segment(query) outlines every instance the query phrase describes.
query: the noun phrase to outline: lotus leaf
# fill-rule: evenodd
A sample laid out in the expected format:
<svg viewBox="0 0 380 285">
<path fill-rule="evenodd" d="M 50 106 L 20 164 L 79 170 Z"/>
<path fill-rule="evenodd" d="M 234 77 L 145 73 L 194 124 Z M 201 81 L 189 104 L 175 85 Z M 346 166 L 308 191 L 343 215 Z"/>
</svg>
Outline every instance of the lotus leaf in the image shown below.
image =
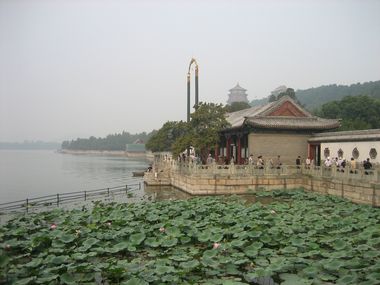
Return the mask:
<svg viewBox="0 0 380 285">
<path fill-rule="evenodd" d="M 207 230 L 205 230 L 205 231 L 199 234 L 198 236 L 198 240 L 201 242 L 205 242 L 210 241 L 212 235 L 211 231 Z"/>
<path fill-rule="evenodd" d="M 149 246 L 152 247 L 156 247 L 160 246 L 160 242 L 157 238 L 151 237 L 148 238 L 147 237 L 144 243 Z"/>
<path fill-rule="evenodd" d="M 335 250 L 342 250 L 346 248 L 347 246 L 348 248 L 348 244 L 343 240 L 339 239 L 340 240 L 335 240 L 332 245 Z"/>
<path fill-rule="evenodd" d="M 282 273 L 284 274 L 280 274 L 280 278 L 285 281 L 280 284 L 283 285 L 311 285 L 313 281 L 309 280 L 308 280 L 298 276 L 299 275 L 294 274 Z"/>
<path fill-rule="evenodd" d="M 144 240 L 146 237 L 147 236 L 143 233 L 135 233 L 137 234 L 133 234 L 130 236 L 130 240 L 133 245 L 140 245 Z"/>
<path fill-rule="evenodd" d="M 26 267 L 35 268 L 40 266 L 42 262 L 42 258 L 37 258 L 33 259 L 33 260 L 26 264 L 25 265 Z"/>
<path fill-rule="evenodd" d="M 114 253 L 122 251 L 128 248 L 131 245 L 128 242 L 124 241 L 119 243 L 118 243 L 111 248 L 110 250 Z"/>
<path fill-rule="evenodd" d="M 77 284 L 77 280 L 75 279 L 73 275 L 66 273 L 65 273 L 61 275 L 60 278 L 61 283 L 66 284 Z"/>
<path fill-rule="evenodd" d="M 69 258 L 68 256 L 64 256 L 60 255 L 62 256 L 56 256 L 52 258 L 51 262 L 54 264 L 59 265 L 64 263 L 68 263 L 69 262 Z"/>
<path fill-rule="evenodd" d="M 205 266 L 208 267 L 214 267 L 214 268 L 219 266 L 220 264 L 219 262 L 209 257 L 205 256 L 204 255 L 201 259 L 201 263 Z"/>
<path fill-rule="evenodd" d="M 175 268 L 172 266 L 159 265 L 155 268 L 155 272 L 159 275 L 163 275 L 168 273 L 175 272 Z"/>
<path fill-rule="evenodd" d="M 164 239 L 163 240 L 161 243 L 161 246 L 166 247 L 172 247 L 176 245 L 178 243 L 178 239 L 176 238 L 172 238 L 169 237 Z"/>
<path fill-rule="evenodd" d="M 23 285 L 32 284 L 32 282 L 37 278 L 33 277 L 27 277 L 29 278 L 25 278 L 17 280 L 14 284 L 17 285 Z"/>
<path fill-rule="evenodd" d="M 366 277 L 366 279 L 373 281 L 379 282 L 380 284 L 380 272 L 375 272 L 368 274 Z"/>
<path fill-rule="evenodd" d="M 59 275 L 57 274 L 48 274 L 50 275 L 45 275 L 37 278 L 35 281 L 37 284 L 47 284 L 52 281 L 57 279 Z"/>
<path fill-rule="evenodd" d="M 358 278 L 357 274 L 354 272 L 349 273 L 351 274 L 345 275 L 337 280 L 336 281 L 337 284 L 347 285 L 352 284 L 357 284 Z"/>
<path fill-rule="evenodd" d="M 99 240 L 95 238 L 90 238 L 86 239 L 83 243 L 84 246 L 89 248 L 93 246 L 94 245 L 99 242 Z"/>
<path fill-rule="evenodd" d="M 181 262 L 180 265 L 182 267 L 185 269 L 192 269 L 198 267 L 200 264 L 198 260 L 194 260 L 193 258 L 193 260 L 185 262 Z"/>
</svg>

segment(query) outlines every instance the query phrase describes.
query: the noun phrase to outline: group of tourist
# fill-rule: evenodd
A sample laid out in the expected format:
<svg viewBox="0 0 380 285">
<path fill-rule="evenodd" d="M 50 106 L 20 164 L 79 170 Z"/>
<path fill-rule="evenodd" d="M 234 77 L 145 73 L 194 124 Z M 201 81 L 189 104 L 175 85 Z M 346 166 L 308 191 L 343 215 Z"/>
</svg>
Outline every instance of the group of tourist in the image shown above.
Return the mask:
<svg viewBox="0 0 380 285">
<path fill-rule="evenodd" d="M 334 165 L 337 167 L 337 171 L 340 172 L 344 172 L 347 165 L 347 160 L 341 157 L 337 157 L 333 158 L 327 157 L 325 161 L 324 162 L 324 166 L 330 168 Z M 352 173 L 356 174 L 357 173 L 358 163 L 352 156 L 349 162 L 350 173 Z M 371 163 L 369 158 L 368 158 L 362 162 L 362 165 L 365 170 L 365 174 L 368 175 L 370 170 L 372 169 L 372 163 Z"/>
<path fill-rule="evenodd" d="M 349 162 L 345 159 L 341 157 L 337 157 L 333 158 L 327 157 L 323 162 L 324 167 L 329 168 L 335 166 L 338 172 L 345 172 L 346 167 L 348 163 L 350 174 L 351 173 L 356 173 L 359 166 L 356 160 L 352 157 Z M 281 169 L 283 165 L 279 154 L 276 159 L 269 158 L 266 162 L 261 154 L 255 159 L 252 153 L 250 155 L 244 162 L 244 164 L 257 166 L 255 167 L 262 170 L 266 167 L 273 169 Z M 206 164 L 210 165 L 214 163 L 221 165 L 234 164 L 236 159 L 232 155 L 228 161 L 225 156 L 220 156 L 217 160 L 213 158 L 211 154 L 209 154 L 206 161 Z M 193 154 L 187 156 L 184 152 L 178 156 L 178 162 L 191 162 L 197 164 L 202 164 L 200 157 Z M 368 158 L 362 162 L 361 166 L 365 169 L 365 174 L 369 174 L 372 168 L 372 164 Z M 307 157 L 304 163 L 306 169 L 310 169 L 310 168 L 315 166 L 313 158 Z M 298 156 L 295 161 L 296 168 L 301 169 L 302 161 L 301 156 Z"/>
</svg>

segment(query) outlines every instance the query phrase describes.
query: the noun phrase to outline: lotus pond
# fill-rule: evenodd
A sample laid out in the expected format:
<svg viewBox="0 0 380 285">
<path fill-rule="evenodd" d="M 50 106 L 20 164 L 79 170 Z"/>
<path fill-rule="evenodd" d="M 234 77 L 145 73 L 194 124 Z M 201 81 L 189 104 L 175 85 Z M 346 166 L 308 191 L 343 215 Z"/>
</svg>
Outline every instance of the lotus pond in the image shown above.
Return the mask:
<svg viewBox="0 0 380 285">
<path fill-rule="evenodd" d="M 265 205 L 258 203 L 248 204 L 238 197 L 206 197 L 184 200 L 136 203 L 132 204 L 107 204 L 97 203 L 89 209 L 67 211 L 60 209 L 17 217 L 0 228 L 0 284 L 130 284 L 256 284 L 261 277 L 271 277 L 276 284 L 290 285 L 311 284 L 380 284 L 380 209 L 357 205 L 337 197 L 325 196 L 294 190 L 286 191 L 263 192 L 256 195 L 276 197 L 275 202 Z"/>
</svg>

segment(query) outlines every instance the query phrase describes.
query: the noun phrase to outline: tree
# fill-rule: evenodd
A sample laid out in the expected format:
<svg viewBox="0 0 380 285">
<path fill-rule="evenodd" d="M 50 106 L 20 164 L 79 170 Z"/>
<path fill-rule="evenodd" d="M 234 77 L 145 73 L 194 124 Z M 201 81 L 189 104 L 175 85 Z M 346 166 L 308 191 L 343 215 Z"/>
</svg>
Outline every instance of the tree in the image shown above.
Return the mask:
<svg viewBox="0 0 380 285">
<path fill-rule="evenodd" d="M 273 102 L 277 100 L 277 99 L 276 95 L 272 94 L 271 94 L 268 99 L 268 102 Z"/>
<path fill-rule="evenodd" d="M 231 112 L 235 112 L 237 111 L 246 109 L 251 108 L 251 107 L 252 106 L 245 102 L 234 102 L 230 105 L 226 105 L 225 108 L 226 112 L 231 113 Z"/>
<path fill-rule="evenodd" d="M 277 97 L 277 101 L 278 100 L 282 97 L 284 96 L 288 96 L 294 100 L 297 100 L 294 89 L 292 88 L 287 88 L 285 92 L 280 93 Z"/>
<path fill-rule="evenodd" d="M 173 155 L 179 155 L 180 151 L 185 149 L 191 145 L 195 148 L 203 163 L 205 163 L 209 154 L 211 149 L 219 142 L 219 134 L 222 129 L 229 126 L 225 116 L 226 111 L 222 104 L 206 103 L 201 102 L 195 112 L 191 114 L 191 120 L 188 124 L 187 134 L 175 142 L 173 146 Z"/>
<path fill-rule="evenodd" d="M 342 119 L 342 125 L 340 130 L 356 130 L 367 129 L 380 128 L 380 100 L 370 97 L 361 95 L 363 96 L 349 96 L 345 97 L 340 101 L 334 101 L 326 103 L 319 108 L 316 112 L 316 114 L 321 117 L 337 119 Z"/>
<path fill-rule="evenodd" d="M 187 130 L 187 124 L 182 121 L 176 122 L 178 121 L 168 121 L 157 131 L 152 135 L 146 144 L 146 148 L 154 152 L 161 151 L 171 151 L 172 146 L 175 141 L 179 138 L 185 135 Z"/>
</svg>

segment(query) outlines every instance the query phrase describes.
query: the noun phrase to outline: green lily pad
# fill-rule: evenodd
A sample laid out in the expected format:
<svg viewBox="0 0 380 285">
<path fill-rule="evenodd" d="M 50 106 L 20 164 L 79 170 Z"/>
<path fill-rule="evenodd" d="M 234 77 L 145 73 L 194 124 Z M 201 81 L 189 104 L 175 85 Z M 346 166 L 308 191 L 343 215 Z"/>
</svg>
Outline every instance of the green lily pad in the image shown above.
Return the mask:
<svg viewBox="0 0 380 285">
<path fill-rule="evenodd" d="M 193 269 L 199 266 L 200 264 L 198 260 L 190 260 L 192 261 L 182 262 L 181 261 L 180 266 L 185 269 Z"/>
<path fill-rule="evenodd" d="M 280 284 L 283 285 L 311 285 L 312 283 L 312 281 L 307 279 L 305 279 L 295 274 L 282 273 L 284 274 L 280 274 L 280 278 L 285 281 Z"/>
<path fill-rule="evenodd" d="M 75 236 L 71 234 L 64 233 L 60 236 L 60 240 L 64 243 L 69 243 L 73 241 L 74 239 L 75 241 Z"/>
<path fill-rule="evenodd" d="M 77 284 L 77 282 L 75 278 L 70 274 L 66 273 L 65 273 L 61 275 L 60 278 L 61 283 L 66 284 Z"/>
<path fill-rule="evenodd" d="M 135 233 L 137 234 L 133 234 L 130 236 L 130 240 L 133 245 L 139 245 L 143 242 L 146 237 L 147 236 L 143 233 Z"/>
<path fill-rule="evenodd" d="M 33 277 L 27 277 L 29 278 L 25 278 L 17 280 L 14 284 L 17 285 L 23 285 L 32 284 L 32 282 L 37 278 Z"/>
</svg>

